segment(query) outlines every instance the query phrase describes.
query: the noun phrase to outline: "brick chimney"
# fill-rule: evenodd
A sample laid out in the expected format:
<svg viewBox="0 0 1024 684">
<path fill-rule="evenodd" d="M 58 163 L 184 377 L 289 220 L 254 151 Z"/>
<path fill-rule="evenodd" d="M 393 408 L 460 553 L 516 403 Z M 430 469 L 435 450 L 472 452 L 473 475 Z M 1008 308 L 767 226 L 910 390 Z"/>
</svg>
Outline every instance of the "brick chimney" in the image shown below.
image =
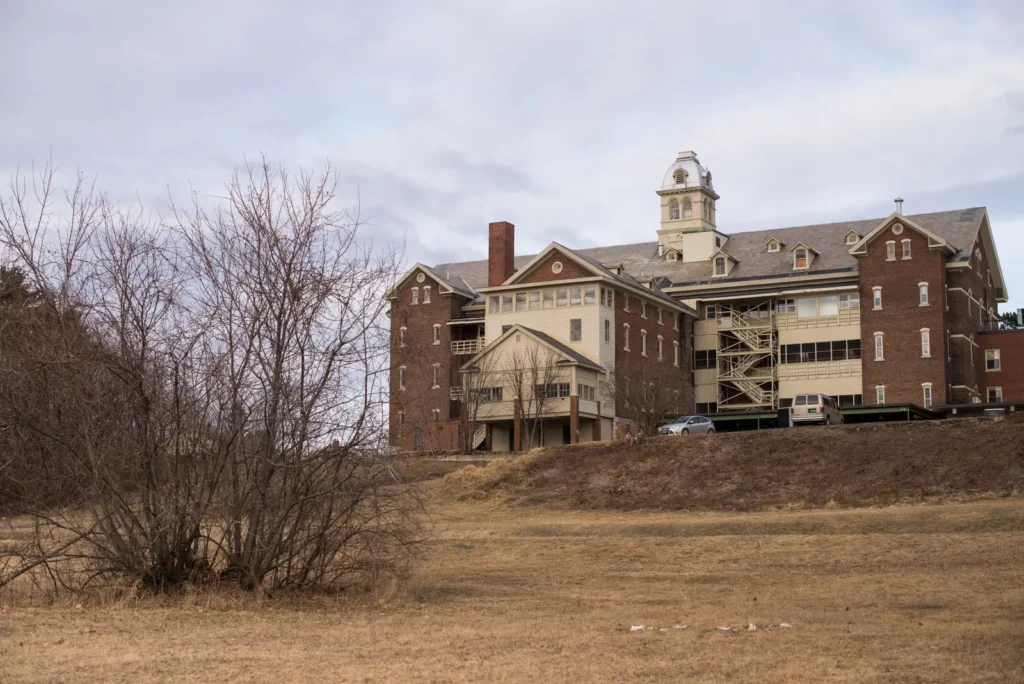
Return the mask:
<svg viewBox="0 0 1024 684">
<path fill-rule="evenodd" d="M 500 285 L 514 273 L 514 225 L 506 221 L 489 223 L 488 287 L 492 287 Z"/>
</svg>

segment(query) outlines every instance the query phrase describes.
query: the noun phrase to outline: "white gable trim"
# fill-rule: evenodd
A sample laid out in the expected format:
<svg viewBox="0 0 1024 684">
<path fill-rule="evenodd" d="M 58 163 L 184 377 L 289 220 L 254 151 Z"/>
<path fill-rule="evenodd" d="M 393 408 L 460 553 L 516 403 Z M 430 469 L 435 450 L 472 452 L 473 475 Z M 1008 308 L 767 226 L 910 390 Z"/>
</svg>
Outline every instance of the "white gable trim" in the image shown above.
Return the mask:
<svg viewBox="0 0 1024 684">
<path fill-rule="evenodd" d="M 585 364 L 567 355 L 556 347 L 534 334 L 528 329 L 519 324 L 513 324 L 511 328 L 493 342 L 489 344 L 460 367 L 460 373 L 474 372 L 473 367 L 485 356 L 491 353 L 515 334 L 522 334 L 526 335 L 539 344 L 549 350 L 560 358 L 559 365 L 578 365 L 598 369 L 603 372 L 607 372 L 606 368 L 595 362 Z"/>
<path fill-rule="evenodd" d="M 528 274 L 547 258 L 553 252 L 557 251 L 583 268 L 598 276 L 605 275 L 591 264 L 580 258 L 569 249 L 558 243 L 552 242 L 520 269 L 512 274 L 501 286 L 513 285 Z"/>
<path fill-rule="evenodd" d="M 439 285 L 439 294 L 458 294 L 459 296 L 466 297 L 465 293 L 457 292 L 448 284 L 436 276 L 430 268 L 421 263 L 417 262 L 404 274 L 388 292 L 387 299 L 396 299 L 398 290 L 417 272 L 423 272 L 427 278 L 429 278 Z"/>
<path fill-rule="evenodd" d="M 897 212 L 893 212 L 847 251 L 853 256 L 867 254 L 867 245 L 884 230 L 897 221 L 924 236 L 928 239 L 929 248 L 942 248 L 950 252 L 954 251 L 947 241 Z"/>
</svg>

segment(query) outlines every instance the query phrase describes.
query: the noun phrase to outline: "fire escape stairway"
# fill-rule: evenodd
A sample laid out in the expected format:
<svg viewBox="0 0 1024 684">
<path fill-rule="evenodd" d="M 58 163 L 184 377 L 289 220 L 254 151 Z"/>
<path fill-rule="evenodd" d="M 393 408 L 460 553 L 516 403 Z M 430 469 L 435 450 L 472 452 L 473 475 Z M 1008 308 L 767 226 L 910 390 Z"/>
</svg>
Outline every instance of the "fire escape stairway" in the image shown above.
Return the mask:
<svg viewBox="0 0 1024 684">
<path fill-rule="evenodd" d="M 752 327 L 743 317 L 735 312 L 730 313 L 730 325 L 727 329 L 750 352 L 740 357 L 726 356 L 728 367 L 719 369 L 719 380 L 729 382 L 749 397 L 755 405 L 773 404 L 774 393 L 763 388 L 761 384 L 774 378 L 774 371 L 758 374 L 755 366 L 763 359 L 773 353 L 771 326 Z"/>
</svg>

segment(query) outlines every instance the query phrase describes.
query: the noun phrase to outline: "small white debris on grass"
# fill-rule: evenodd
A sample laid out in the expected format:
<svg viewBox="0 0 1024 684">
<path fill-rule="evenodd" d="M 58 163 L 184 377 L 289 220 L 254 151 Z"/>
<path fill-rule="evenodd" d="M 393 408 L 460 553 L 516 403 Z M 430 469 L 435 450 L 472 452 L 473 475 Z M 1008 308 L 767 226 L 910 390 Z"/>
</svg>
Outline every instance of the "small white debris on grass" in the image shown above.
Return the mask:
<svg viewBox="0 0 1024 684">
<path fill-rule="evenodd" d="M 688 625 L 682 624 L 676 624 L 671 627 L 674 629 L 686 629 Z"/>
<path fill-rule="evenodd" d="M 645 627 L 642 625 L 634 625 L 630 627 L 632 632 L 640 631 L 644 631 Z"/>
<path fill-rule="evenodd" d="M 783 628 L 791 628 L 791 625 L 788 623 L 780 623 L 778 626 L 778 627 Z"/>
<path fill-rule="evenodd" d="M 724 631 L 729 632 L 727 631 L 732 631 L 732 628 L 727 626 L 720 626 L 715 628 L 716 630 L 720 631 Z"/>
<path fill-rule="evenodd" d="M 751 632 L 756 631 L 757 631 L 757 627 L 754 624 L 750 623 L 749 625 L 748 623 L 747 631 Z"/>
</svg>

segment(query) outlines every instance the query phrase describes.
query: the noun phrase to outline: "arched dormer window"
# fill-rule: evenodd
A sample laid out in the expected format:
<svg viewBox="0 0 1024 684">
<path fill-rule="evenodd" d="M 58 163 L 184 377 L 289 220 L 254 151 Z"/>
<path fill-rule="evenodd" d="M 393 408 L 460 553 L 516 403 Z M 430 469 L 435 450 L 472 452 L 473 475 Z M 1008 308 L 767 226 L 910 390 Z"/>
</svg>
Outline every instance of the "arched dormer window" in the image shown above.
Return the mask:
<svg viewBox="0 0 1024 684">
<path fill-rule="evenodd" d="M 687 198 L 683 200 L 682 210 L 682 214 L 683 218 L 690 218 L 693 214 L 692 204 L 691 199 Z"/>
<path fill-rule="evenodd" d="M 794 269 L 807 269 L 809 266 L 808 252 L 806 248 L 801 247 L 794 250 Z"/>
<path fill-rule="evenodd" d="M 673 199 L 669 204 L 669 217 L 671 220 L 680 219 L 680 208 L 678 200 Z"/>
<path fill-rule="evenodd" d="M 674 180 L 676 184 L 685 184 L 687 176 L 687 171 L 683 169 L 677 169 L 674 173 Z"/>
<path fill-rule="evenodd" d="M 851 231 L 846 235 L 846 239 L 845 241 L 847 245 L 851 245 L 855 244 L 859 241 L 860 237 L 856 232 Z"/>
<path fill-rule="evenodd" d="M 714 276 L 722 276 L 726 275 L 726 266 L 727 268 L 726 259 L 723 255 L 715 258 L 714 263 Z"/>
<path fill-rule="evenodd" d="M 712 182 L 712 178 L 709 170 L 705 175 L 705 183 L 707 187 L 711 187 Z"/>
<path fill-rule="evenodd" d="M 776 252 L 780 251 L 780 242 L 773 239 L 768 242 L 767 249 L 768 252 Z"/>
</svg>

